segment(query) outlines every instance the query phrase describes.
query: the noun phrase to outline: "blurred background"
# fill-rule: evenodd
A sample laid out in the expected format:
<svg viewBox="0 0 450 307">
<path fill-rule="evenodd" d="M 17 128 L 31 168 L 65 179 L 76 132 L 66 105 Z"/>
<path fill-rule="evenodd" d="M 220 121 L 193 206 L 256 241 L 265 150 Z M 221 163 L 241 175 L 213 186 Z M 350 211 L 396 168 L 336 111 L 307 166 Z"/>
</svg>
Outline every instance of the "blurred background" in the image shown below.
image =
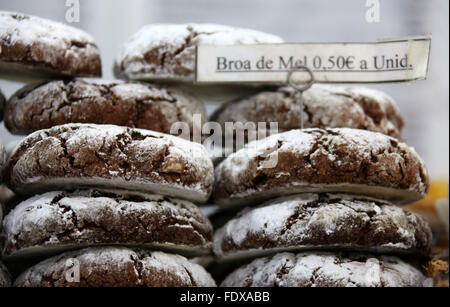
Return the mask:
<svg viewBox="0 0 450 307">
<path fill-rule="evenodd" d="M 425 160 L 433 178 L 447 180 L 449 173 L 449 2 L 445 0 L 380 0 L 380 21 L 371 23 L 366 20 L 367 0 L 347 0 L 343 1 L 323 0 L 280 0 L 272 1 L 250 0 L 118 0 L 79 0 L 81 12 L 80 22 L 71 25 L 84 29 L 95 37 L 102 51 L 105 78 L 113 78 L 112 69 L 113 61 L 121 44 L 142 26 L 149 23 L 209 22 L 250 28 L 276 34 L 291 42 L 356 41 L 374 41 L 379 38 L 387 38 L 427 34 L 432 34 L 433 41 L 430 74 L 428 80 L 409 84 L 403 83 L 372 86 L 388 92 L 397 101 L 407 122 L 404 135 L 409 145 L 413 146 Z M 65 0 L 0 0 L 0 10 L 17 11 L 68 23 L 65 18 L 68 8 Z M 0 87 L 7 97 L 23 85 L 22 84 L 0 80 Z M 6 131 L 2 125 L 0 129 L 0 138 L 5 144 L 17 139 Z M 209 111 L 213 110 L 215 106 L 209 106 Z"/>
</svg>

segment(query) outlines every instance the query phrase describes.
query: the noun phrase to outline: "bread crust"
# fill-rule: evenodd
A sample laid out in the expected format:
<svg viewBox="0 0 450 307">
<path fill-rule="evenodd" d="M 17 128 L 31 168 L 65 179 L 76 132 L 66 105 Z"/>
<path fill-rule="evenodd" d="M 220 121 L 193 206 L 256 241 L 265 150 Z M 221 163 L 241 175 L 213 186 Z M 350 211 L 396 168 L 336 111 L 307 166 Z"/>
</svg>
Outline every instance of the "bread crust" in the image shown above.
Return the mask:
<svg viewBox="0 0 450 307">
<path fill-rule="evenodd" d="M 15 281 L 14 286 L 19 287 L 216 287 L 215 282 L 203 267 L 192 263 L 182 256 L 156 252 L 150 252 L 119 247 L 106 247 L 102 248 L 89 248 L 78 251 L 65 253 L 46 260 L 30 268 L 21 274 Z M 67 260 L 79 265 L 80 278 L 79 282 L 68 280 L 65 275 L 68 269 Z"/>
<path fill-rule="evenodd" d="M 395 139 L 382 134 L 356 129 L 337 128 L 333 129 L 314 129 L 296 130 L 274 135 L 262 140 L 251 143 L 245 148 L 231 155 L 218 166 L 215 171 L 216 180 L 213 199 L 217 204 L 226 207 L 239 206 L 289 194 L 313 192 L 331 192 L 357 194 L 390 200 L 398 204 L 410 203 L 426 196 L 429 186 L 428 172 L 422 160 L 413 149 Z"/>
<path fill-rule="evenodd" d="M 349 250 L 375 253 L 406 254 L 421 256 L 428 256 L 432 245 L 432 235 L 430 227 L 424 219 L 419 216 L 387 202 L 355 196 L 332 194 L 302 194 L 271 200 L 259 207 L 245 210 L 215 232 L 214 243 L 214 250 L 219 259 L 226 260 L 249 257 L 258 257 L 284 250 L 294 251 L 322 249 L 333 250 Z"/>
<path fill-rule="evenodd" d="M 207 254 L 211 251 L 212 243 L 212 227 L 208 219 L 201 213 L 199 208 L 191 202 L 187 201 L 149 194 L 108 190 L 91 189 L 71 192 L 49 192 L 42 195 L 35 196 L 21 203 L 11 212 L 4 219 L 5 246 L 3 252 L 4 258 L 13 259 L 26 255 L 30 257 L 34 255 L 33 251 L 39 251 L 39 255 L 49 256 L 56 250 L 60 252 L 65 250 L 78 249 L 83 246 L 121 245 L 128 246 L 139 246 L 143 248 L 160 248 L 189 256 L 195 256 Z"/>
<path fill-rule="evenodd" d="M 213 186 L 213 166 L 204 147 L 200 144 L 186 141 L 180 138 L 151 131 L 107 125 L 69 124 L 38 131 L 25 138 L 18 146 L 10 157 L 5 168 L 5 181 L 12 190 L 26 195 L 61 189 L 66 190 L 77 189 L 81 187 L 98 187 L 139 191 L 160 194 L 202 203 L 208 200 Z"/>
<path fill-rule="evenodd" d="M 151 130 L 163 133 L 170 134 L 172 125 L 178 122 L 184 122 L 188 124 L 191 132 L 193 129 L 193 119 L 195 114 L 199 115 L 202 122 L 206 121 L 206 111 L 203 103 L 191 95 L 174 87 L 164 87 L 150 84 L 132 83 L 94 79 L 77 78 L 70 81 L 60 80 L 25 87 L 18 91 L 8 100 L 5 111 L 5 125 L 14 134 L 25 134 L 59 125 L 74 123 L 109 124 Z"/>
<path fill-rule="evenodd" d="M 0 12 L 0 65 L 9 70 L 20 71 L 22 70 L 47 74 L 73 76 L 89 76 L 100 77 L 102 74 L 102 67 L 99 48 L 93 38 L 88 34 L 78 29 L 45 19 L 40 18 L 19 13 L 5 12 Z"/>
</svg>

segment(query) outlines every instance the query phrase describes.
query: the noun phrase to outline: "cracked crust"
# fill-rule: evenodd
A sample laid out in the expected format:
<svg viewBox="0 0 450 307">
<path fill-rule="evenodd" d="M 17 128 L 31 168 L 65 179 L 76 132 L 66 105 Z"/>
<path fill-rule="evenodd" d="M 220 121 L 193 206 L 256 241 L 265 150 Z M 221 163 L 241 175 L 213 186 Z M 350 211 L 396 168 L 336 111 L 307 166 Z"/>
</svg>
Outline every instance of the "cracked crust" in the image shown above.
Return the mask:
<svg viewBox="0 0 450 307">
<path fill-rule="evenodd" d="M 109 124 L 150 130 L 170 134 L 172 125 L 177 122 L 184 122 L 188 124 L 191 132 L 193 129 L 193 114 L 199 114 L 203 122 L 206 118 L 206 111 L 202 102 L 185 92 L 172 87 L 165 88 L 157 85 L 134 83 L 127 83 L 120 81 L 108 81 L 97 79 L 77 79 L 69 81 L 53 81 L 37 85 L 27 86 L 17 92 L 8 100 L 5 111 L 5 125 L 12 132 L 16 134 L 27 134 L 37 130 L 50 128 L 54 126 L 72 123 Z"/>
<path fill-rule="evenodd" d="M 159 252 L 150 252 L 118 247 L 106 247 L 104 248 L 90 248 L 72 252 L 68 252 L 46 260 L 28 269 L 17 278 L 14 285 L 18 287 L 216 287 L 215 282 L 203 267 L 189 262 L 185 257 Z M 68 282 L 66 276 L 70 269 L 67 265 L 68 261 L 75 264 L 72 270 L 76 270 L 79 264 L 80 282 Z"/>
<path fill-rule="evenodd" d="M 12 283 L 11 277 L 6 267 L 0 262 L 0 288 L 9 287 L 13 284 Z"/>
<path fill-rule="evenodd" d="M 8 259 L 26 256 L 34 257 L 36 253 L 47 256 L 54 254 L 54 250 L 62 251 L 79 248 L 85 246 L 108 245 L 115 245 L 138 246 L 144 248 L 150 248 L 161 247 L 170 251 L 191 256 L 208 254 L 212 246 L 212 226 L 208 220 L 192 202 L 155 195 L 132 192 L 127 193 L 110 190 L 84 190 L 72 192 L 51 192 L 33 197 L 19 204 L 4 220 L 5 245 L 3 256 Z"/>
<path fill-rule="evenodd" d="M 389 253 L 408 254 L 428 256 L 432 242 L 431 229 L 424 219 L 387 202 L 347 195 L 331 194 L 303 194 L 278 199 L 268 202 L 259 207 L 243 211 L 214 233 L 214 252 L 221 260 L 230 260 L 238 258 L 259 257 L 281 251 L 296 251 L 316 249 L 351 250 L 379 253 Z"/>
<path fill-rule="evenodd" d="M 411 265 L 395 257 L 385 256 L 373 256 L 364 254 L 328 253 L 300 253 L 296 255 L 291 253 L 281 253 L 272 257 L 256 259 L 250 264 L 243 266 L 232 273 L 222 282 L 221 287 L 420 287 L 429 286 L 429 282 L 420 271 Z"/>
<path fill-rule="evenodd" d="M 195 47 L 201 44 L 216 45 L 271 43 L 279 43 L 283 40 L 276 36 L 252 30 L 244 29 L 212 24 L 152 24 L 144 27 L 135 34 L 123 45 L 115 66 L 116 77 L 137 80 L 153 80 L 194 81 L 195 71 Z"/>
<path fill-rule="evenodd" d="M 274 135 L 262 140 L 250 143 L 247 147 L 231 155 L 217 167 L 215 173 L 216 181 L 213 199 L 217 204 L 226 207 L 239 206 L 289 194 L 313 192 L 333 192 L 363 195 L 392 201 L 398 204 L 409 203 L 425 197 L 429 187 L 429 179 L 425 165 L 414 149 L 395 139 L 382 134 L 361 130 L 343 128 L 337 129 L 314 129 L 296 130 Z"/>
<path fill-rule="evenodd" d="M 12 12 L 0 12 L 0 67 L 9 70 L 19 71 L 23 70 L 47 74 L 52 74 L 72 76 L 91 76 L 100 77 L 102 68 L 101 65 L 100 52 L 93 38 L 88 34 L 76 28 L 67 26 L 63 24 L 40 18 Z"/>
<path fill-rule="evenodd" d="M 396 138 L 401 139 L 404 121 L 400 114 L 397 106 L 393 99 L 382 92 L 360 87 L 342 87 L 323 85 L 315 85 L 303 94 L 304 108 L 304 128 L 352 128 L 379 132 Z M 221 123 L 224 132 L 226 122 L 252 122 L 257 125 L 261 122 L 278 122 L 278 132 L 283 132 L 300 128 L 300 108 L 297 102 L 295 90 L 284 87 L 277 90 L 262 92 L 244 99 L 230 102 L 224 105 L 212 115 L 211 120 Z"/>
<path fill-rule="evenodd" d="M 180 138 L 147 130 L 135 129 L 108 125 L 69 124 L 35 132 L 24 139 L 12 153 L 6 165 L 4 173 L 6 183 L 13 191 L 24 194 L 28 194 L 57 190 L 76 189 L 82 187 L 99 187 L 130 190 L 160 194 L 201 203 L 207 201 L 211 193 L 214 179 L 212 163 L 204 147 L 197 143 L 189 142 Z"/>
<path fill-rule="evenodd" d="M 3 114 L 6 100 L 1 90 L 0 91 L 0 124 L 3 119 Z"/>
</svg>

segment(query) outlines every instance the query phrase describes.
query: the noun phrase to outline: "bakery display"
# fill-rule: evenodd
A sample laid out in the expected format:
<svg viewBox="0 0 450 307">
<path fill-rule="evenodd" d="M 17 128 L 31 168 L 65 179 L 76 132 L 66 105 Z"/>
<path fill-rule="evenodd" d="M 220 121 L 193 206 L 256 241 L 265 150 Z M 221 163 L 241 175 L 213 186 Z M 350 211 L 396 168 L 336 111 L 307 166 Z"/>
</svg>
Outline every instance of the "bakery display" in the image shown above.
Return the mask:
<svg viewBox="0 0 450 307">
<path fill-rule="evenodd" d="M 172 125 L 181 121 L 188 124 L 192 132 L 193 128 L 193 119 L 194 115 L 200 116 L 202 122 L 206 121 L 206 112 L 203 103 L 188 93 L 173 86 L 165 87 L 152 84 L 134 83 L 128 83 L 123 81 L 80 78 L 76 78 L 69 81 L 61 80 L 45 82 L 44 84 L 28 85 L 18 91 L 8 100 L 5 110 L 5 125 L 13 134 L 27 134 L 39 130 L 70 123 L 107 124 L 145 129 L 170 134 Z"/>
<path fill-rule="evenodd" d="M 159 252 L 154 252 L 130 249 L 122 247 L 106 247 L 104 248 L 89 248 L 78 251 L 64 253 L 44 261 L 28 269 L 15 280 L 14 286 L 21 287 L 215 287 L 215 282 L 202 266 L 191 263 L 185 257 Z M 79 281 L 74 275 L 74 281 L 66 278 L 67 268 L 67 261 L 73 261 L 79 268 Z"/>
<path fill-rule="evenodd" d="M 429 258 L 433 241 L 431 228 L 424 219 L 397 206 L 425 198 L 429 188 L 428 173 L 423 161 L 413 149 L 397 139 L 382 133 L 359 129 L 343 128 L 311 128 L 299 130 L 291 130 L 249 143 L 246 147 L 230 155 L 215 168 L 216 181 L 212 199 L 225 210 L 247 206 L 215 232 L 214 251 L 220 263 L 228 263 L 230 274 L 216 269 L 224 287 L 345 287 L 349 286 L 368 287 L 421 287 L 433 284 L 419 269 L 398 257 L 420 260 Z M 244 263 L 233 271 L 233 261 L 238 265 Z"/>
<path fill-rule="evenodd" d="M 99 49 L 93 37 L 79 29 L 49 20 L 20 13 L 0 11 L 0 70 L 23 75 L 32 73 L 48 75 L 81 76 L 93 76 L 98 77 L 102 75 L 102 67 Z"/>
<path fill-rule="evenodd" d="M 419 208 L 430 189 L 430 178 L 423 159 L 403 139 L 404 119 L 394 99 L 384 92 L 359 86 L 336 86 L 315 84 L 302 93 L 302 105 L 294 88 L 272 84 L 196 84 L 196 47 L 202 45 L 236 45 L 282 43 L 283 38 L 254 30 L 211 24 L 152 24 L 144 26 L 122 45 L 112 69 L 119 80 L 100 80 L 102 72 L 100 50 L 91 35 L 72 27 L 20 13 L 0 12 L 0 70 L 23 81 L 38 76 L 39 82 L 24 85 L 7 100 L 0 91 L 0 114 L 8 131 L 24 137 L 6 155 L 0 143 L 0 182 L 13 192 L 0 209 L 1 230 L 0 287 L 145 287 L 238 287 L 425 287 L 448 282 L 445 249 L 436 250 L 437 230 L 422 215 L 404 209 Z M 277 124 L 278 128 L 253 142 L 248 126 L 238 124 Z M 232 143 L 224 142 L 215 148 L 208 147 L 208 139 L 218 129 L 224 133 L 214 140 L 226 139 L 227 124 L 233 124 Z M 224 153 L 215 168 L 212 159 L 217 151 Z M 213 112 L 213 103 L 224 103 Z M 189 129 L 187 137 L 179 123 Z M 204 126 L 209 116 L 212 125 Z"/>
<path fill-rule="evenodd" d="M 27 85 L 20 89 L 5 102 L 2 95 L 1 107 L 5 103 L 5 125 L 12 133 L 27 135 L 9 152 L 6 164 L 2 155 L 2 171 L 4 182 L 15 194 L 4 206 L 2 258 L 12 270 L 15 287 L 110 287 L 159 287 L 164 286 L 187 287 L 215 287 L 215 282 L 202 266 L 191 263 L 186 257 L 206 257 L 212 252 L 213 227 L 197 205 L 205 203 L 211 195 L 214 180 L 213 165 L 205 148 L 200 144 L 170 135 L 173 124 L 184 123 L 191 131 L 206 120 L 205 106 L 199 99 L 176 86 L 91 78 L 101 76 L 100 52 L 92 37 L 80 30 L 50 21 L 17 13 L 1 12 L 0 17 L 0 69 L 24 81 L 38 77 L 52 78 Z M 78 267 L 80 279 L 71 280 L 66 274 L 68 261 L 74 261 L 74 270 Z M 2 266 L 0 286 L 11 286 L 11 278 L 7 279 Z"/>
</svg>

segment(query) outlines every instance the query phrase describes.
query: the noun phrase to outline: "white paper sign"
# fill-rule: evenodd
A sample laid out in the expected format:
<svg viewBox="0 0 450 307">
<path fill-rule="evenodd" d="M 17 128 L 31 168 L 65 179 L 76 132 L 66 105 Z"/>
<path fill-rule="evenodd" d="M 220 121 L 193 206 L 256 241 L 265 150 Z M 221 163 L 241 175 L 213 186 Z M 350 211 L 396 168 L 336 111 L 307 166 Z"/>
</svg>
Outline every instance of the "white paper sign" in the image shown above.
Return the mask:
<svg viewBox="0 0 450 307">
<path fill-rule="evenodd" d="M 197 83 L 286 83 L 288 72 L 300 65 L 305 66 L 312 70 L 316 82 L 325 83 L 366 83 L 401 82 L 426 79 L 428 71 L 431 43 L 431 36 L 381 41 L 373 43 L 295 43 L 221 46 L 201 45 L 197 47 L 196 79 Z M 300 72 L 292 75 L 292 82 L 305 82 L 309 80 L 309 74 Z"/>
</svg>

